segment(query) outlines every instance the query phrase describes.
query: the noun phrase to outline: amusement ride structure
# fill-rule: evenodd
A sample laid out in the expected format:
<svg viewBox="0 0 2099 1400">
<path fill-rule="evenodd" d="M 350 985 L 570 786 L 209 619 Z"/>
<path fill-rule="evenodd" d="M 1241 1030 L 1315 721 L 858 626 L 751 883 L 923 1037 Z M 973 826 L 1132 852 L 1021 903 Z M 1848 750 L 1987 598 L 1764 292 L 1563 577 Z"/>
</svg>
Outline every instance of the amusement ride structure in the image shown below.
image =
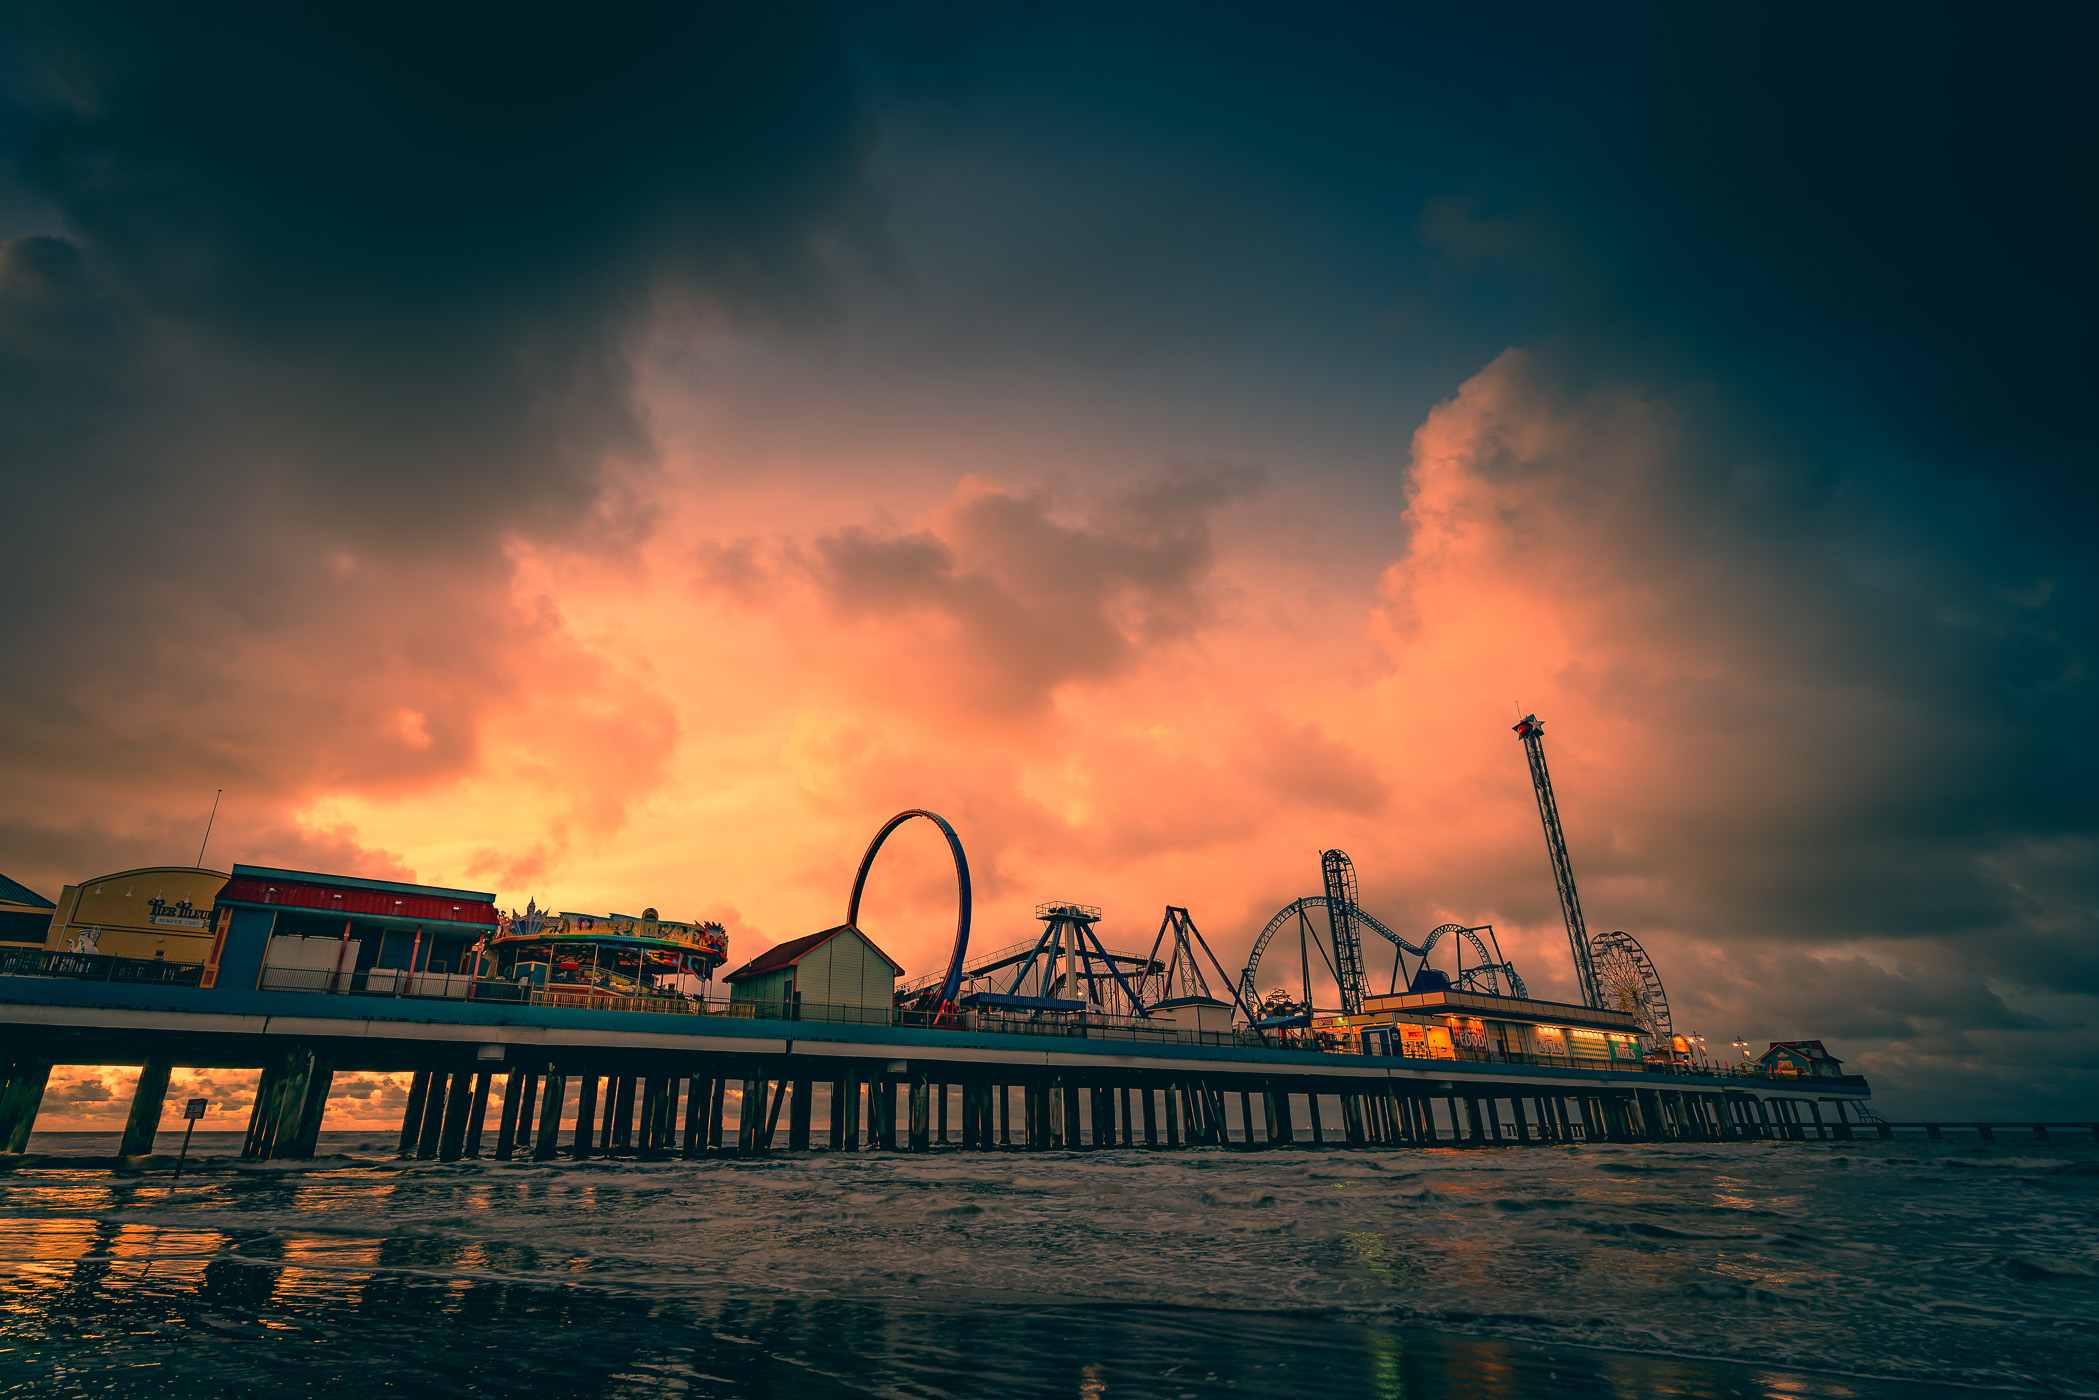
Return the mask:
<svg viewBox="0 0 2099 1400">
<path fill-rule="evenodd" d="M 1278 912 L 1257 937 L 1238 985 L 1241 1004 L 1262 1010 L 1254 1023 L 1264 1028 L 1283 1029 L 1309 1025 L 1317 1009 L 1314 1003 L 1314 952 L 1337 989 L 1340 1013 L 1349 1017 L 1362 1013 L 1364 997 L 1406 990 L 1440 990 L 1448 987 L 1499 995 L 1505 977 L 1509 996 L 1527 996 L 1523 981 L 1500 951 L 1492 926 L 1449 923 L 1434 928 L 1420 944 L 1412 943 L 1360 907 L 1355 867 L 1346 852 L 1331 848 L 1320 855 L 1326 894 L 1298 899 Z M 1261 960 L 1278 934 L 1291 927 L 1297 931 L 1299 996 L 1292 998 L 1287 987 L 1273 988 L 1264 998 L 1256 991 Z M 1373 931 L 1392 945 L 1392 971 L 1382 992 L 1369 990 L 1362 946 L 1362 929 Z M 1426 958 L 1445 937 L 1453 937 L 1459 953 L 1455 976 L 1427 967 Z M 1469 943 L 1478 960 L 1467 966 L 1464 946 Z M 1324 910 L 1324 927 L 1312 915 Z M 1410 954 L 1416 961 L 1410 973 L 1406 960 Z"/>
<path fill-rule="evenodd" d="M 1102 1016 L 1147 1019 L 1162 1002 L 1213 997 L 1196 952 L 1207 956 L 1238 1015 L 1256 1031 L 1308 1029 L 1321 1011 L 1361 1016 L 1366 997 L 1449 990 L 1522 999 L 1530 996 L 1522 978 L 1501 951 L 1492 925 L 1440 924 L 1415 944 L 1362 908 L 1354 862 L 1339 848 L 1321 852 L 1324 893 L 1297 899 L 1280 910 L 1257 935 L 1245 967 L 1236 979 L 1227 974 L 1185 908 L 1169 905 L 1149 955 L 1110 951 L 1093 930 L 1102 917 L 1099 907 L 1066 901 L 1044 902 L 1034 912 L 1045 927 L 1039 935 L 970 959 L 971 888 L 966 858 L 953 827 L 934 813 L 914 808 L 889 819 L 871 842 L 855 876 L 846 923 L 855 928 L 868 869 L 887 836 L 910 817 L 926 817 L 942 829 L 954 857 L 960 895 L 956 938 L 948 968 L 898 988 L 897 1004 L 943 1017 L 960 1009 L 1083 1019 Z M 1669 1047 L 1674 1035 L 1666 994 L 1653 963 L 1634 937 L 1623 931 L 1588 934 L 1543 749 L 1541 721 L 1531 714 L 1513 727 L 1525 749 L 1584 1006 L 1630 1013 L 1660 1047 Z M 1297 964 L 1264 994 L 1259 987 L 1262 964 L 1280 934 L 1286 950 L 1294 929 Z M 1392 959 L 1383 990 L 1375 988 L 1364 950 L 1365 929 L 1389 944 Z M 1451 974 L 1429 966 L 1428 957 L 1448 937 L 1456 951 Z M 1317 997 L 1329 988 L 1335 1005 L 1321 1007 Z"/>
<path fill-rule="evenodd" d="M 1186 907 L 1167 906 L 1149 958 L 1149 972 L 1143 984 L 1152 1006 L 1193 999 L 1216 1000 L 1195 953 L 1199 947 L 1238 1011 L 1250 1024 L 1256 1020 L 1255 1004 L 1243 998 L 1242 991 L 1204 939 Z M 1165 962 L 1160 962 L 1160 953 L 1170 935 L 1173 941 Z"/>
<path fill-rule="evenodd" d="M 1655 967 L 1637 941 L 1623 930 L 1591 936 L 1587 932 L 1543 749 L 1541 721 L 1532 713 L 1512 728 L 1525 748 L 1575 967 L 1586 1006 L 1631 1012 L 1659 1046 L 1670 1046 L 1674 1036 L 1667 998 Z"/>
</svg>

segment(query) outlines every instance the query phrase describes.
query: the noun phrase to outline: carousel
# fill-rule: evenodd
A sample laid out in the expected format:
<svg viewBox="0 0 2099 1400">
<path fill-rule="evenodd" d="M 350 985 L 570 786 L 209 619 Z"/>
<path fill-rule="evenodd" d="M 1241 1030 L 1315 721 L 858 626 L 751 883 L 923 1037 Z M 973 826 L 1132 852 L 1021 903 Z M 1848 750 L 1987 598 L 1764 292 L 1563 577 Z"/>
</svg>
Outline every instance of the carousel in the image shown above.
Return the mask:
<svg viewBox="0 0 2099 1400">
<path fill-rule="evenodd" d="M 700 1000 L 727 954 L 727 936 L 719 922 L 687 923 L 661 919 L 652 907 L 639 916 L 550 913 L 529 902 L 525 913 L 499 916 L 498 927 L 482 949 L 475 994 L 480 999 L 571 999 L 612 1007 L 636 1000 Z"/>
</svg>

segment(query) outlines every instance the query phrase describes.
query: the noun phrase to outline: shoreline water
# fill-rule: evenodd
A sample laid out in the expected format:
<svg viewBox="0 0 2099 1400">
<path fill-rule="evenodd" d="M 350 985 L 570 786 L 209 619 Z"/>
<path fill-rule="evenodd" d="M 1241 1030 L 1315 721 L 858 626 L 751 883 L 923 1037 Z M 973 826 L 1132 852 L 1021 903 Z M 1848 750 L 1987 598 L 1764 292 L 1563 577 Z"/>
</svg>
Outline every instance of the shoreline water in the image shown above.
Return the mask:
<svg viewBox="0 0 2099 1400">
<path fill-rule="evenodd" d="M 1311 1367 L 1326 1387 L 1366 1393 L 1874 1397 L 1971 1387 L 2071 1395 L 2099 1394 L 2087 1361 L 2099 1336 L 2099 1152 L 2083 1144 L 1765 1143 L 1365 1152 L 787 1154 L 696 1162 L 396 1163 L 384 1133 L 325 1134 L 330 1162 L 241 1164 L 200 1139 L 184 1179 L 31 1167 L 0 1176 L 7 1369 L 55 1382 L 0 1393 L 205 1395 L 268 1355 L 256 1394 L 300 1394 L 342 1383 L 345 1347 L 404 1394 L 768 1394 L 860 1394 L 1305 1394 Z M 54 1133 L 32 1147 L 75 1147 Z"/>
</svg>

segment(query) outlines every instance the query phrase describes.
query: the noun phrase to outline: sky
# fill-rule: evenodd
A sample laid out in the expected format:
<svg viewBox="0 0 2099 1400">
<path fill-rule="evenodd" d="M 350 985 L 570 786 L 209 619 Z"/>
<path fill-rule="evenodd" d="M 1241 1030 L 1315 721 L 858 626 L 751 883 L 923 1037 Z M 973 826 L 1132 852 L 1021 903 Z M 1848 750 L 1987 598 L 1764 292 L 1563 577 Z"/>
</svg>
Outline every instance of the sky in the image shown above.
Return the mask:
<svg viewBox="0 0 2099 1400">
<path fill-rule="evenodd" d="M 2071 7 L 1292 6 L 611 6 L 597 10 L 24 4 L 0 23 L 0 870 L 42 891 L 133 865 L 191 862 L 220 788 L 208 859 L 492 890 L 503 904 L 723 921 L 734 961 L 839 920 L 860 850 L 892 812 L 924 806 L 955 823 L 976 877 L 980 947 L 1028 937 L 1040 900 L 1099 904 L 1109 945 L 1147 948 L 1166 904 L 1185 906 L 1234 968 L 1275 910 L 1320 888 L 1319 851 L 1349 851 L 1369 910 L 1402 933 L 1488 922 L 1534 993 L 1577 995 L 1515 720 L 1539 714 L 1590 928 L 1629 930 L 1654 957 L 1680 1028 L 1726 1044 L 1815 1037 L 1872 1081 L 1886 1113 L 2089 1116 L 2099 1058 L 2099 777 L 2079 720 L 2093 694 L 2093 122 L 2082 63 L 2093 21 Z M 914 975 L 938 969 L 952 936 L 953 880 L 937 831 L 915 822 L 892 839 L 870 882 L 863 926 Z M 123 1074 L 76 1071 L 51 1094 L 83 1123 L 120 1116 Z"/>
</svg>

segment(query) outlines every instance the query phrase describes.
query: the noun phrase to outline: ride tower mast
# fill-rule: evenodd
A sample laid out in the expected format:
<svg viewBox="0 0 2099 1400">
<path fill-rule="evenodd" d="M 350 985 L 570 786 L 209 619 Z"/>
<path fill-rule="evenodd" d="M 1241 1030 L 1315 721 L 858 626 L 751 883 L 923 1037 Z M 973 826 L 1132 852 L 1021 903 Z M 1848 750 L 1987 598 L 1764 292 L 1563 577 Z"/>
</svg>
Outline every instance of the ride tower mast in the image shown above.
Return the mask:
<svg viewBox="0 0 2099 1400">
<path fill-rule="evenodd" d="M 1359 928 L 1358 884 L 1352 862 L 1346 853 L 1334 848 L 1321 853 L 1335 972 L 1343 1014 L 1353 1016 L 1361 1014 L 1366 987 Z M 1306 953 L 1306 1001 L 1310 1010 L 1309 960 Z"/>
<path fill-rule="evenodd" d="M 1512 727 L 1525 748 L 1576 971 L 1585 1006 L 1605 1010 L 1606 1003 L 1593 958 L 1542 745 L 1542 723 L 1533 713 Z"/>
</svg>

